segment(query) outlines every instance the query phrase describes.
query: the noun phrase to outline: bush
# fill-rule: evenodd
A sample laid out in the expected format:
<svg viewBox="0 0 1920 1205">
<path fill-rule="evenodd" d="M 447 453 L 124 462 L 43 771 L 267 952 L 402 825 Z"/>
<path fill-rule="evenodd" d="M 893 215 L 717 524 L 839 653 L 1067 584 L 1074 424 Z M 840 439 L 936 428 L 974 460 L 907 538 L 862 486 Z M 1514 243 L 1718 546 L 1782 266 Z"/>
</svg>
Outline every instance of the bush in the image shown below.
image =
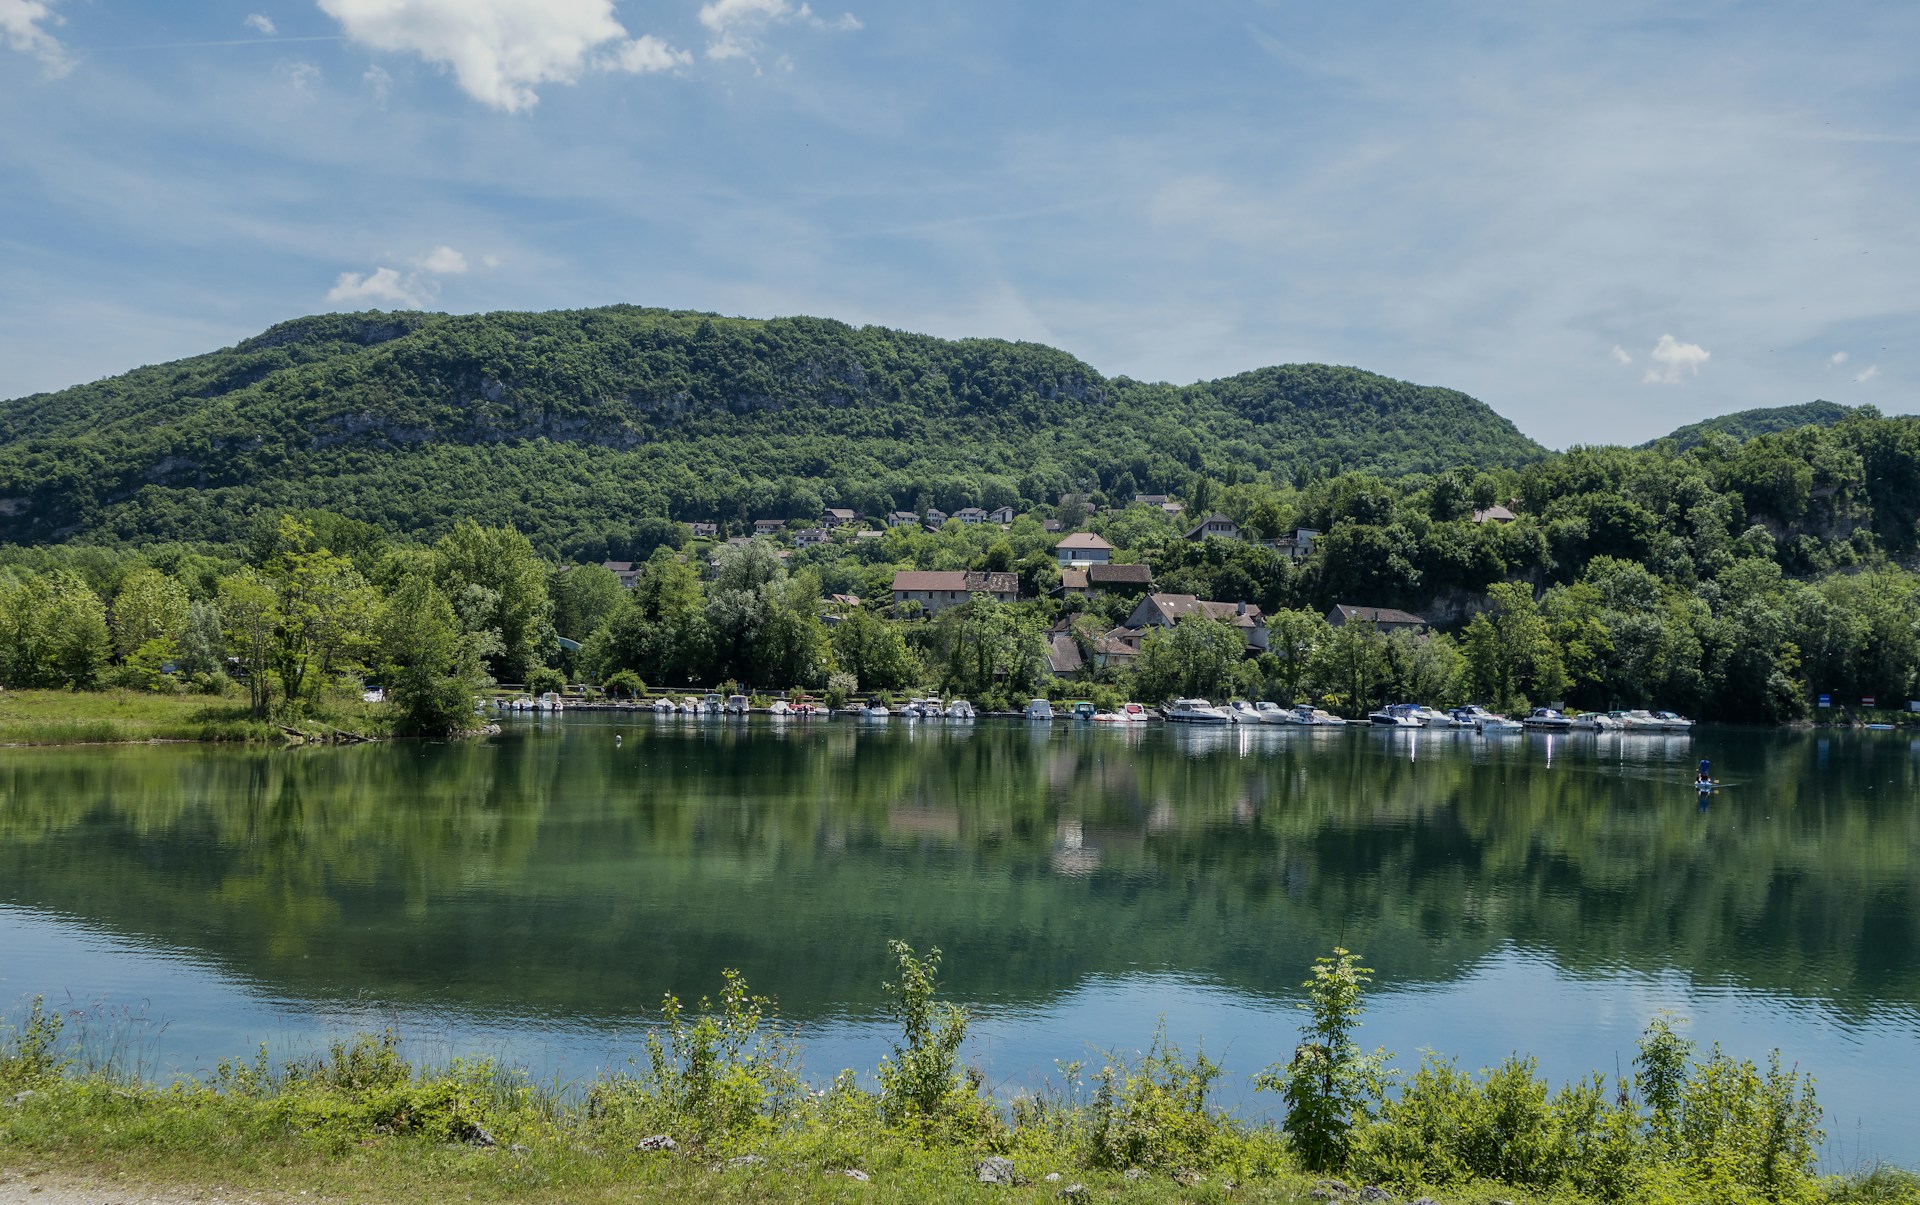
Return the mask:
<svg viewBox="0 0 1920 1205">
<path fill-rule="evenodd" d="M 957 1122 L 971 1124 L 979 1121 L 982 1108 L 975 1085 L 964 1086 L 957 1072 L 957 1054 L 971 1018 L 961 1006 L 935 1001 L 941 952 L 935 947 L 922 959 L 904 941 L 890 941 L 899 979 L 883 985 L 891 1001 L 891 1011 L 901 1026 L 903 1042 L 895 1042 L 892 1056 L 882 1060 L 878 1069 L 882 1113 L 889 1122 L 915 1124 L 926 1130 Z"/>
<path fill-rule="evenodd" d="M 686 1128 L 688 1138 L 708 1139 L 748 1128 L 764 1117 L 777 1117 L 791 1108 L 803 1089 L 796 1071 L 797 1051 L 767 1020 L 772 1001 L 752 994 L 740 972 L 730 969 L 723 973 L 724 984 L 719 1009 L 703 996 L 691 1020 L 678 999 L 669 993 L 662 1002 L 662 1024 L 646 1038 L 650 1073 L 646 1086 L 660 1110 Z"/>
<path fill-rule="evenodd" d="M 70 1061 L 57 1052 L 65 1018 L 57 1011 L 50 1013 L 45 1010 L 43 998 L 36 995 L 21 1026 L 11 1032 L 0 1030 L 0 1089 L 12 1090 L 44 1084 L 56 1079 L 65 1071 Z"/>
<path fill-rule="evenodd" d="M 647 691 L 646 683 L 633 670 L 620 670 L 607 678 L 601 686 L 608 697 L 630 700 L 643 696 Z"/>
<path fill-rule="evenodd" d="M 559 670 L 540 666 L 529 673 L 526 685 L 527 691 L 536 698 L 548 692 L 565 693 L 567 686 L 565 677 Z"/>
<path fill-rule="evenodd" d="M 1317 958 L 1312 978 L 1304 983 L 1310 1000 L 1299 1007 L 1312 1015 L 1302 1033 L 1308 1040 L 1297 1047 L 1288 1065 L 1273 1065 L 1255 1079 L 1256 1089 L 1281 1092 L 1287 1107 L 1285 1126 L 1293 1151 L 1308 1170 L 1338 1170 L 1346 1167 L 1352 1130 L 1372 1117 L 1387 1087 L 1386 1052 L 1364 1053 L 1350 1035 L 1358 1026 L 1365 986 L 1373 973 L 1345 949 L 1336 947 L 1332 957 Z"/>
<path fill-rule="evenodd" d="M 1226 1119 L 1208 1110 L 1207 1097 L 1222 1068 L 1199 1051 L 1189 1062 L 1177 1046 L 1166 1040 L 1163 1022 L 1146 1054 L 1131 1064 L 1110 1054 L 1098 1075 L 1088 1121 L 1091 1164 L 1112 1169 L 1211 1166 L 1218 1148 L 1230 1133 Z"/>
</svg>

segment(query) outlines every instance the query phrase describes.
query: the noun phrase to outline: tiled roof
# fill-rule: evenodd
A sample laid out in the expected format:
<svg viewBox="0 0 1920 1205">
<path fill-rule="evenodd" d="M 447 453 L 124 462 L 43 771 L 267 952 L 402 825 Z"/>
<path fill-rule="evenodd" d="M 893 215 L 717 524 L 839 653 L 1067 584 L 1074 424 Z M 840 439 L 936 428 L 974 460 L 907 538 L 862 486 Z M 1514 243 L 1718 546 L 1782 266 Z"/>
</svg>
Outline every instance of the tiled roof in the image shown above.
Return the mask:
<svg viewBox="0 0 1920 1205">
<path fill-rule="evenodd" d="M 1144 564 L 1100 564 L 1088 566 L 1086 570 L 1091 585 L 1148 585 L 1151 580 L 1151 567 Z"/>
<path fill-rule="evenodd" d="M 1334 609 L 1342 616 L 1345 621 L 1392 625 L 1426 625 L 1427 621 L 1420 616 L 1397 609 L 1337 604 Z"/>
<path fill-rule="evenodd" d="M 1112 551 L 1115 547 L 1097 534 L 1090 532 L 1078 532 L 1067 536 L 1056 544 L 1056 549 L 1081 550 L 1103 550 Z"/>
</svg>

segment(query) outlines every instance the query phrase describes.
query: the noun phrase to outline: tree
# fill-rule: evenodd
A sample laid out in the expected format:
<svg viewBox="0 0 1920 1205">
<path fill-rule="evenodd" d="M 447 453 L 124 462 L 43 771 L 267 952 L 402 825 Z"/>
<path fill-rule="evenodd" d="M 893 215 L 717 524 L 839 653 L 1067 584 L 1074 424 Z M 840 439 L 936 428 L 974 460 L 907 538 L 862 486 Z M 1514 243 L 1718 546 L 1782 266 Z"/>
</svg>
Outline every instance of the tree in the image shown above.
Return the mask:
<svg viewBox="0 0 1920 1205">
<path fill-rule="evenodd" d="M 1309 610 L 1281 609 L 1268 616 L 1268 652 L 1262 659 L 1263 668 L 1268 668 L 1268 691 L 1277 698 L 1292 702 L 1300 700 L 1306 687 L 1311 667 L 1321 648 L 1332 636 L 1333 630 L 1323 615 Z"/>
<path fill-rule="evenodd" d="M 624 592 L 616 575 L 600 565 L 578 565 L 554 574 L 550 586 L 553 608 L 553 625 L 557 634 L 582 642 L 598 630 L 624 597 Z"/>
<path fill-rule="evenodd" d="M 355 666 L 367 647 L 377 596 L 349 561 L 313 544 L 313 534 L 300 521 L 289 516 L 281 521 L 281 552 L 268 564 L 266 572 L 277 595 L 270 663 L 282 686 L 284 703 L 297 710 L 341 673 Z"/>
<path fill-rule="evenodd" d="M 266 718 L 271 697 L 271 677 L 274 663 L 275 633 L 279 622 L 278 593 L 269 579 L 258 570 L 249 568 L 221 579 L 218 586 L 217 603 L 225 628 L 228 652 L 235 660 L 248 686 L 251 713 L 256 720 Z"/>
<path fill-rule="evenodd" d="M 462 632 L 456 615 L 446 596 L 425 576 L 407 577 L 380 608 L 376 626 L 377 646 L 383 670 L 387 700 L 396 714 L 400 732 L 442 739 L 457 734 L 472 722 L 475 691 L 483 676 L 476 644 Z"/>
<path fill-rule="evenodd" d="M 548 573 L 526 536 L 510 527 L 486 528 L 467 518 L 435 545 L 436 583 L 449 599 L 467 630 L 492 638 L 482 643 L 492 675 L 505 681 L 523 681 L 533 667 L 540 665 L 553 637 L 553 610 L 547 587 Z"/>
<path fill-rule="evenodd" d="M 130 573 L 121 585 L 113 603 L 111 626 L 115 653 L 124 658 L 156 639 L 171 647 L 176 645 L 188 624 L 190 604 L 187 591 L 180 583 L 153 568 L 141 568 Z"/>
<path fill-rule="evenodd" d="M 1525 709 L 1529 698 L 1545 700 L 1561 697 L 1568 685 L 1559 651 L 1533 597 L 1531 589 L 1526 583 L 1502 582 L 1488 588 L 1493 610 L 1475 616 L 1467 630 L 1464 642 L 1470 683 L 1475 694 L 1502 709 Z"/>
<path fill-rule="evenodd" d="M 894 690 L 908 687 L 920 678 L 921 668 L 897 626 L 884 622 L 865 610 L 855 609 L 833 627 L 830 638 L 835 659 L 841 669 L 855 676 L 855 689 Z"/>
<path fill-rule="evenodd" d="M 1332 629 L 1332 635 L 1320 645 L 1310 665 L 1311 675 L 1326 703 L 1350 718 L 1361 718 L 1379 704 L 1379 691 L 1385 680 L 1385 639 L 1372 624 L 1350 621 Z"/>
<path fill-rule="evenodd" d="M 75 571 L 55 566 L 44 574 L 17 570 L 0 571 L 0 685 L 17 688 L 90 688 L 96 684 L 112 650 L 101 599 Z"/>
<path fill-rule="evenodd" d="M 1143 698 L 1196 697 L 1223 698 L 1234 692 L 1237 671 L 1247 648 L 1245 639 L 1231 623 L 1192 614 L 1179 620 L 1172 628 L 1161 628 L 1147 634 L 1135 665 L 1135 688 Z"/>
</svg>

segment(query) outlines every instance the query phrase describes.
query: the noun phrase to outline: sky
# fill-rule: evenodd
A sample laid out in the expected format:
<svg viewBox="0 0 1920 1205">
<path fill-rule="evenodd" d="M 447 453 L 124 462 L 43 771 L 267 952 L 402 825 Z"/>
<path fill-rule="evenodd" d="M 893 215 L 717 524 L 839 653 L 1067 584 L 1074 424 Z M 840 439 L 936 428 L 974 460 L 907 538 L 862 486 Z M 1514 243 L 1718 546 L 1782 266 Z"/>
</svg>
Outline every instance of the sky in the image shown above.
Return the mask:
<svg viewBox="0 0 1920 1205">
<path fill-rule="evenodd" d="M 330 309 L 537 310 L 629 303 L 760 317 L 808 314 L 937 334 L 1033 340 L 1064 348 L 1105 374 L 1188 383 L 1284 362 L 1333 362 L 1472 393 L 1546 445 L 1637 442 L 1713 413 L 1823 399 L 1914 412 L 1920 344 L 1920 4 L 1850 0 L 1586 0 L 977 0 L 0 0 L 0 397 L 21 397 L 232 344 L 277 321 Z"/>
</svg>

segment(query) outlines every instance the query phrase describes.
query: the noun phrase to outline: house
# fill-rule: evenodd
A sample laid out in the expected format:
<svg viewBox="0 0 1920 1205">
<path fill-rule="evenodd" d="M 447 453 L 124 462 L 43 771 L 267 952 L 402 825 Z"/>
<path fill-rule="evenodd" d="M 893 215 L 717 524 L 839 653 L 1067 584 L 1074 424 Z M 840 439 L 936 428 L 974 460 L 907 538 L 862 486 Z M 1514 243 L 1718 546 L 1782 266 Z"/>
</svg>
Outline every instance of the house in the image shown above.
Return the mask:
<svg viewBox="0 0 1920 1205">
<path fill-rule="evenodd" d="M 1010 506 L 1002 506 L 987 513 L 987 521 L 996 524 L 1007 525 L 1012 523 L 1016 516 L 1014 508 Z"/>
<path fill-rule="evenodd" d="M 1085 594 L 1090 586 L 1088 569 L 1082 568 L 1067 567 L 1062 570 L 1061 592 Z"/>
<path fill-rule="evenodd" d="M 1134 496 L 1133 503 L 1138 504 L 1143 504 L 1157 507 L 1165 505 L 1170 500 L 1170 496 L 1165 494 L 1159 494 L 1139 493 Z"/>
<path fill-rule="evenodd" d="M 608 560 L 601 563 L 601 567 L 614 574 L 622 587 L 630 590 L 636 587 L 639 575 L 639 571 L 633 562 Z"/>
<path fill-rule="evenodd" d="M 1130 667 L 1138 657 L 1145 633 L 1144 629 L 1119 626 L 1104 634 L 1094 643 L 1094 664 L 1103 667 L 1112 666 L 1118 668 Z"/>
<path fill-rule="evenodd" d="M 1239 539 L 1241 535 L 1241 527 L 1229 517 L 1216 512 L 1204 519 L 1185 534 L 1186 540 L 1197 541 L 1212 537 L 1217 537 L 1229 539 Z"/>
<path fill-rule="evenodd" d="M 754 532 L 756 536 L 775 536 L 786 528 L 786 521 L 781 519 L 757 519 L 754 523 Z"/>
<path fill-rule="evenodd" d="M 955 512 L 953 517 L 965 525 L 977 525 L 986 521 L 987 513 L 984 509 L 976 507 L 966 507 Z"/>
<path fill-rule="evenodd" d="M 835 528 L 854 523 L 858 517 L 855 511 L 845 508 L 825 508 L 822 513 L 820 525 L 827 528 Z"/>
<path fill-rule="evenodd" d="M 1050 534 L 1061 532 L 1065 530 L 1065 525 L 1060 520 L 1054 519 L 1045 519 L 1042 523 L 1044 531 Z"/>
<path fill-rule="evenodd" d="M 883 538 L 885 533 L 877 530 L 867 529 L 855 531 L 854 536 L 857 541 L 864 541 L 877 540 Z"/>
<path fill-rule="evenodd" d="M 1080 565 L 1107 564 L 1110 560 L 1115 547 L 1099 535 L 1089 532 L 1078 532 L 1067 536 L 1054 547 L 1060 565 Z"/>
<path fill-rule="evenodd" d="M 690 524 L 691 535 L 695 538 L 715 538 L 718 534 L 718 524 L 714 522 L 695 521 Z"/>
<path fill-rule="evenodd" d="M 925 525 L 931 530 L 936 530 L 945 524 L 949 517 L 947 513 L 936 508 L 929 508 L 924 515 Z"/>
<path fill-rule="evenodd" d="M 799 548 L 807 548 L 827 544 L 831 538 L 830 532 L 824 528 L 809 528 L 797 532 L 794 537 L 795 546 Z"/>
<path fill-rule="evenodd" d="M 1420 616 L 1396 609 L 1338 604 L 1326 616 L 1330 626 L 1338 627 L 1350 623 L 1368 623 L 1384 634 L 1403 630 L 1417 632 L 1427 629 L 1427 622 Z"/>
<path fill-rule="evenodd" d="M 1088 579 L 1088 588 L 1094 591 L 1114 591 L 1118 592 L 1145 591 L 1151 586 L 1151 567 L 1145 564 L 1091 564 L 1084 570 Z"/>
<path fill-rule="evenodd" d="M 1263 651 L 1268 647 L 1268 634 L 1263 614 L 1257 604 L 1201 600 L 1192 595 L 1147 594 L 1126 621 L 1126 627 L 1142 629 L 1153 627 L 1170 628 L 1184 617 L 1197 616 L 1229 622 L 1241 631 L 1249 649 Z"/>
<path fill-rule="evenodd" d="M 1477 509 L 1472 512 L 1472 521 L 1477 524 L 1496 523 L 1510 523 L 1516 520 L 1516 514 L 1506 506 L 1496 505 L 1483 510 Z"/>
<path fill-rule="evenodd" d="M 1019 600 L 1019 575 L 1009 572 L 963 571 L 929 571 L 909 570 L 895 573 L 892 588 L 895 606 L 911 601 L 918 602 L 924 611 L 931 614 L 958 603 L 966 602 L 974 593 L 984 594 L 997 602 L 1014 602 Z"/>
<path fill-rule="evenodd" d="M 1054 631 L 1048 638 L 1048 663 L 1050 671 L 1057 677 L 1071 677 L 1082 673 L 1086 665 L 1079 646 L 1069 631 Z"/>
<path fill-rule="evenodd" d="M 862 605 L 862 601 L 858 595 L 850 594 L 834 594 L 829 596 L 829 602 L 837 607 L 845 609 L 856 609 Z"/>
<path fill-rule="evenodd" d="M 1321 533 L 1314 529 L 1295 529 L 1294 534 L 1269 541 L 1263 541 L 1262 546 L 1272 549 L 1286 556 L 1293 562 L 1304 560 L 1311 553 L 1314 541 Z"/>
<path fill-rule="evenodd" d="M 894 511 L 887 518 L 887 524 L 890 528 L 897 527 L 916 525 L 920 522 L 919 516 L 912 511 Z"/>
</svg>

